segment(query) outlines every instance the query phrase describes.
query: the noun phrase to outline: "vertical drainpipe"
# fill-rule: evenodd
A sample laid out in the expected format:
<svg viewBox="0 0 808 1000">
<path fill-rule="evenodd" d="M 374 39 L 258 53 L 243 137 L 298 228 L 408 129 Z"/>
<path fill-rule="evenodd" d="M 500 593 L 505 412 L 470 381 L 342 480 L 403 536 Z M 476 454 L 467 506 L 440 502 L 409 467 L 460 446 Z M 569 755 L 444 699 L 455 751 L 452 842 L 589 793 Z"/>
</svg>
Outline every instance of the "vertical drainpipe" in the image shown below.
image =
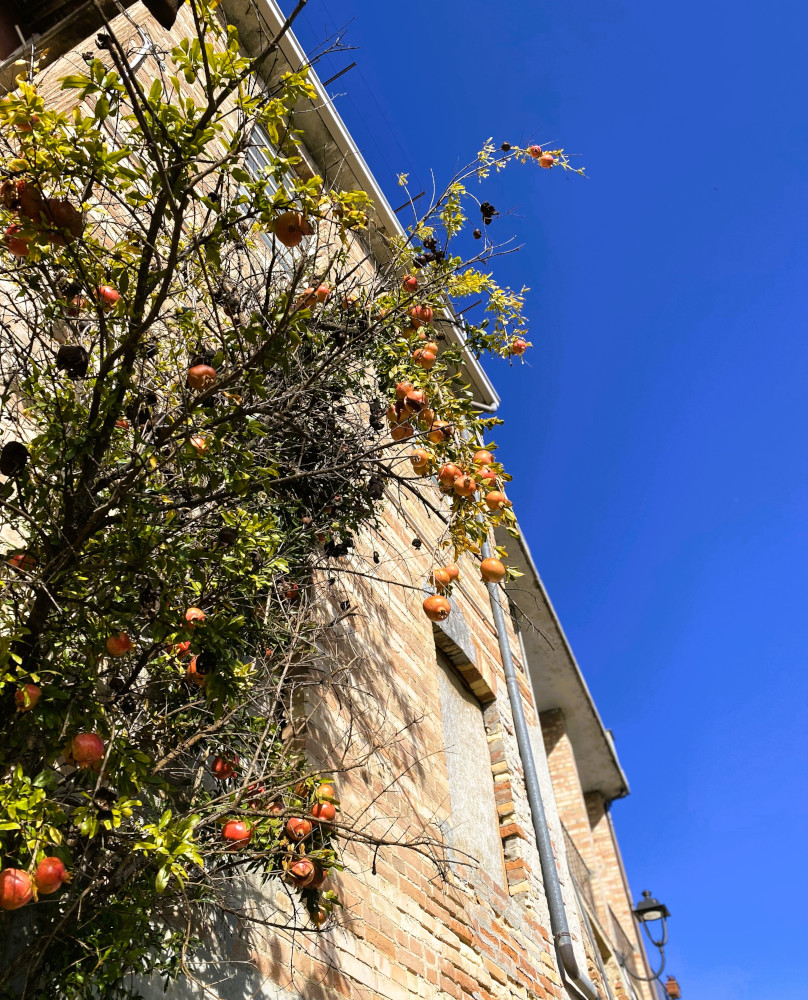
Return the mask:
<svg viewBox="0 0 808 1000">
<path fill-rule="evenodd" d="M 560 966 L 567 980 L 588 1000 L 601 1000 L 601 995 L 593 982 L 580 970 L 575 956 L 542 798 L 527 724 L 508 637 L 499 584 L 488 583 L 487 587 L 506 681 L 518 747 L 525 777 L 526 789 L 539 856 L 545 892 L 550 914 L 551 926 Z M 482 558 L 490 558 L 493 552 L 487 538 L 482 547 Z"/>
</svg>

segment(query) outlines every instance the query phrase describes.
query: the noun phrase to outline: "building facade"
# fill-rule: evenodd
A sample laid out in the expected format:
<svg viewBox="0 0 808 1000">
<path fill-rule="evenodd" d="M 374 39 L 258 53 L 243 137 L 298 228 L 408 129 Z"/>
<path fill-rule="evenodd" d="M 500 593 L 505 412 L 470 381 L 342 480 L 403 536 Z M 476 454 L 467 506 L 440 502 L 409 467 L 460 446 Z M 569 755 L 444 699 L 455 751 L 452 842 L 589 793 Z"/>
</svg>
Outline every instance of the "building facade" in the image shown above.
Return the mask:
<svg viewBox="0 0 808 1000">
<path fill-rule="evenodd" d="M 413 489 L 388 493 L 382 530 L 361 536 L 346 565 L 352 570 L 326 600 L 361 610 L 344 622 L 323 659 L 327 669 L 347 670 L 358 698 L 349 718 L 328 696 L 312 714 L 307 748 L 314 763 L 343 772 L 339 790 L 344 812 L 385 833 L 386 848 L 352 843 L 336 887 L 345 906 L 337 926 L 313 935 L 234 928 L 226 943 L 227 959 L 204 950 L 194 968 L 196 982 L 180 981 L 168 995 L 287 998 L 474 998 L 478 1000 L 554 997 L 653 1000 L 651 987 L 634 979 L 649 972 L 611 815 L 611 804 L 629 793 L 610 732 L 605 728 L 524 542 L 498 538 L 524 576 L 508 587 L 482 583 L 476 558 L 463 557 L 448 620 L 432 625 L 420 608 L 442 530 L 439 491 L 413 476 Z M 81 53 L 91 46 L 99 15 L 93 3 L 5 5 L 0 23 L 0 82 L 11 85 L 14 60 L 48 49 L 45 92 L 55 104 L 71 99 L 58 90 L 58 78 L 82 66 Z M 401 234 L 400 225 L 322 85 L 314 79 L 319 98 L 305 114 L 305 152 L 312 169 L 336 184 L 368 192 L 375 208 L 367 253 L 383 261 L 387 238 Z M 187 7 L 181 7 L 174 27 L 164 30 L 141 3 L 114 17 L 114 29 L 145 77 L 155 74 L 154 61 L 194 27 Z M 272 0 L 225 0 L 222 10 L 238 27 L 247 52 L 281 30 L 284 18 Z M 482 369 L 469 356 L 465 371 L 479 405 L 492 413 L 500 400 Z M 303 65 L 307 58 L 291 32 L 284 35 L 273 73 Z M 273 889 L 245 888 L 256 914 L 283 909 L 289 903 Z M 463 333 L 449 321 L 444 335 L 458 342 Z M 446 846 L 439 857 L 430 845 L 436 831 Z M 145 984 L 153 997 L 163 994 L 157 984 Z"/>
</svg>

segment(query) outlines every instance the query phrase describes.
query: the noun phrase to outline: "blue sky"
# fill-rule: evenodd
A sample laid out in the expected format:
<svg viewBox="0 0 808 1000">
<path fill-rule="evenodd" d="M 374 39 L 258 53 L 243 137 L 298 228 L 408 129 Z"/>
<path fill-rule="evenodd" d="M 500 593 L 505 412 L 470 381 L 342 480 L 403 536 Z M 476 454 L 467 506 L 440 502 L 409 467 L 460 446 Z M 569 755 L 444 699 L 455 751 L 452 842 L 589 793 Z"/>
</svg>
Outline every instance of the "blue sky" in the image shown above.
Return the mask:
<svg viewBox="0 0 808 1000">
<path fill-rule="evenodd" d="M 352 20 L 347 37 L 360 51 L 328 58 L 324 77 L 357 58 L 359 65 L 330 88 L 344 94 L 337 105 L 391 201 L 400 203 L 395 172 L 408 171 L 418 191 L 472 157 L 483 139 L 549 142 L 580 154 L 591 180 L 528 169 L 509 171 L 484 193 L 511 216 L 497 222 L 502 237 L 513 233 L 526 247 L 497 269 L 502 282 L 530 286 L 533 349 L 527 367 L 488 366 L 503 399 L 499 454 L 516 479 L 510 490 L 537 562 L 629 775 L 633 794 L 612 809 L 634 892 L 650 887 L 672 910 L 669 969 L 680 979 L 684 997 L 708 1000 L 796 1000 L 807 995 L 801 962 L 805 935 L 808 690 L 806 664 L 808 573 L 806 438 L 808 207 L 805 54 L 808 13 L 797 1 L 759 4 L 685 0 L 675 6 L 611 0 L 496 4 L 475 0 L 413 0 L 405 6 L 358 0 L 311 0 L 296 30 L 307 47 Z"/>
</svg>

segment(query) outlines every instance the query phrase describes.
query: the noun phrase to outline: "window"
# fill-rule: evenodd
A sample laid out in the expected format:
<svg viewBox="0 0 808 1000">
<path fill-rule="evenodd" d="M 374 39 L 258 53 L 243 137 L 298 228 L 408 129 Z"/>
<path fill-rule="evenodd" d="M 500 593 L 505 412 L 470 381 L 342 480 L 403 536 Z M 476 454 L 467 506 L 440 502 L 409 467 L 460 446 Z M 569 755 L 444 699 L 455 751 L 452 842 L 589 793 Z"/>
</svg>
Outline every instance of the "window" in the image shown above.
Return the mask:
<svg viewBox="0 0 808 1000">
<path fill-rule="evenodd" d="M 504 880 L 502 851 L 496 808 L 488 743 L 480 704 L 442 652 L 438 651 L 437 657 L 441 712 L 450 792 L 450 815 L 444 826 L 444 833 L 450 846 L 476 859 L 478 866 L 499 884 Z M 458 866 L 461 875 L 469 869 Z M 462 862 L 465 858 L 458 856 L 457 861 Z"/>
</svg>

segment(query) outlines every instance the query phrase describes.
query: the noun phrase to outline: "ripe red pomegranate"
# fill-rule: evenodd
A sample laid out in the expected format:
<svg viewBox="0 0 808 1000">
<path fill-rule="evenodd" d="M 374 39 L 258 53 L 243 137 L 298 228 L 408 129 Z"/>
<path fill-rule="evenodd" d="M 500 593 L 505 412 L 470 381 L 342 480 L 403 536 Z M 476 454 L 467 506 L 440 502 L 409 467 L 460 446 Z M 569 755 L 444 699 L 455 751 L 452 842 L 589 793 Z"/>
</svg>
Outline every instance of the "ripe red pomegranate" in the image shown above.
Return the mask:
<svg viewBox="0 0 808 1000">
<path fill-rule="evenodd" d="M 321 798 L 332 799 L 336 797 L 335 785 L 331 782 L 321 782 L 316 791 L 316 795 Z"/>
<path fill-rule="evenodd" d="M 413 362 L 424 370 L 431 370 L 434 366 L 436 359 L 436 355 L 432 352 L 422 348 L 420 348 L 413 352 L 412 358 Z"/>
<path fill-rule="evenodd" d="M 420 389 L 412 389 L 406 395 L 404 401 L 406 409 L 412 413 L 418 413 L 428 404 L 428 398 L 425 392 Z"/>
<path fill-rule="evenodd" d="M 448 600 L 444 597 L 437 595 L 431 595 L 424 600 L 423 605 L 423 609 L 426 615 L 431 621 L 436 622 L 444 621 L 449 615 L 451 610 L 451 606 Z"/>
<path fill-rule="evenodd" d="M 70 201 L 63 199 L 47 198 L 44 216 L 58 229 L 59 233 L 49 232 L 47 238 L 56 246 L 64 246 L 82 235 L 85 223 L 82 213 L 72 205 Z"/>
<path fill-rule="evenodd" d="M 129 429 L 130 425 L 128 420 L 125 418 L 120 418 L 115 421 L 115 427 L 119 429 Z"/>
<path fill-rule="evenodd" d="M 336 817 L 336 808 L 333 803 L 326 801 L 322 801 L 315 804 L 312 808 L 311 813 L 318 823 L 327 824 L 333 822 Z"/>
<path fill-rule="evenodd" d="M 6 229 L 3 242 L 9 252 L 14 256 L 24 258 L 29 255 L 29 249 L 30 237 L 18 235 L 22 232 L 21 227 L 15 225 L 11 225 Z"/>
<path fill-rule="evenodd" d="M 197 607 L 189 607 L 185 613 L 185 621 L 188 627 L 193 628 L 197 625 L 203 623 L 206 618 L 204 611 Z"/>
<path fill-rule="evenodd" d="M 98 770 L 105 754 L 105 744 L 98 735 L 93 733 L 80 733 L 73 737 L 66 749 L 65 755 L 68 761 L 79 769 L 87 769 Z"/>
<path fill-rule="evenodd" d="M 287 881 L 299 888 L 304 888 L 309 887 L 316 877 L 316 869 L 314 863 L 308 858 L 303 857 L 293 862 L 287 870 Z"/>
<path fill-rule="evenodd" d="M 472 462 L 476 465 L 489 465 L 493 463 L 494 457 L 490 451 L 482 449 L 484 450 L 479 450 L 473 455 Z"/>
<path fill-rule="evenodd" d="M 519 356 L 523 355 L 527 349 L 528 345 L 526 341 L 522 338 L 517 338 L 510 344 L 510 350 L 511 354 Z"/>
<path fill-rule="evenodd" d="M 403 279 L 402 283 L 404 290 L 411 292 L 415 292 L 418 286 L 418 282 L 417 277 L 407 274 Z"/>
<path fill-rule="evenodd" d="M 413 391 L 415 387 L 413 383 L 409 381 L 401 381 L 395 386 L 395 391 L 397 399 L 403 401 L 409 392 Z"/>
<path fill-rule="evenodd" d="M 222 830 L 222 837 L 229 845 L 228 850 L 233 851 L 238 850 L 248 845 L 253 835 L 253 829 L 246 821 L 238 819 L 233 819 L 226 822 Z"/>
<path fill-rule="evenodd" d="M 287 822 L 285 829 L 287 835 L 293 840 L 300 841 L 306 838 L 312 831 L 312 823 L 307 819 L 299 817 L 291 817 Z"/>
<path fill-rule="evenodd" d="M 498 511 L 504 508 L 513 506 L 502 491 L 491 491 L 485 495 L 485 502 L 490 511 Z"/>
<path fill-rule="evenodd" d="M 539 158 L 539 163 L 542 168 L 551 168 L 555 163 L 555 157 L 550 153 L 543 153 Z"/>
<path fill-rule="evenodd" d="M 209 365 L 203 364 L 191 366 L 187 374 L 187 383 L 189 387 L 195 390 L 204 390 L 214 383 L 217 377 L 217 371 Z"/>
<path fill-rule="evenodd" d="M 428 473 L 431 455 L 423 449 L 415 449 L 410 456 L 410 460 L 413 466 L 414 471 L 422 475 Z"/>
<path fill-rule="evenodd" d="M 229 760 L 220 756 L 215 756 L 211 769 L 215 777 L 219 780 L 223 781 L 236 776 L 239 759 L 237 755 L 233 755 Z"/>
<path fill-rule="evenodd" d="M 416 329 L 422 325 L 427 325 L 431 323 L 433 319 L 433 310 L 427 305 L 423 305 L 412 306 L 409 312 L 412 324 Z"/>
<path fill-rule="evenodd" d="M 441 484 L 445 486 L 452 486 L 455 479 L 459 477 L 462 473 L 461 469 L 456 465 L 452 463 L 446 463 L 438 470 L 438 479 Z"/>
<path fill-rule="evenodd" d="M 37 565 L 37 561 L 35 557 L 25 552 L 11 554 L 8 560 L 9 565 L 18 570 L 29 572 L 33 570 Z"/>
<path fill-rule="evenodd" d="M 47 895 L 56 892 L 64 882 L 70 880 L 70 876 L 61 860 L 54 856 L 49 856 L 40 861 L 35 869 L 34 880 L 38 893 Z"/>
<path fill-rule="evenodd" d="M 528 147 L 528 151 L 529 155 L 535 159 L 538 159 L 542 154 L 542 148 L 538 145 L 532 145 Z"/>
<path fill-rule="evenodd" d="M 98 288 L 98 297 L 101 303 L 104 308 L 111 308 L 120 300 L 120 294 L 116 289 L 108 285 L 100 285 Z"/>
<path fill-rule="evenodd" d="M 496 486 L 497 474 L 492 468 L 485 466 L 478 469 L 478 475 L 483 482 L 483 486 L 488 487 Z"/>
<path fill-rule="evenodd" d="M 105 646 L 108 654 L 114 657 L 118 657 L 124 655 L 132 650 L 134 646 L 128 634 L 121 632 L 114 636 L 111 636 L 106 639 Z"/>
<path fill-rule="evenodd" d="M 324 303 L 329 297 L 331 293 L 331 289 L 328 284 L 322 283 L 315 289 L 315 295 L 320 303 Z"/>
<path fill-rule="evenodd" d="M 25 684 L 15 692 L 15 702 L 18 712 L 24 712 L 32 710 L 36 705 L 41 695 L 41 688 L 34 684 L 29 683 Z"/>
<path fill-rule="evenodd" d="M 497 583 L 504 579 L 506 575 L 506 569 L 503 563 L 499 559 L 493 558 L 488 558 L 483 560 L 480 566 L 481 577 L 486 582 Z"/>
<path fill-rule="evenodd" d="M 202 455 L 208 450 L 209 444 L 206 438 L 201 435 L 195 435 L 189 438 L 190 445 L 196 450 L 198 456 Z"/>
<path fill-rule="evenodd" d="M 32 879 L 28 873 L 19 869 L 9 868 L 0 871 L 0 908 L 7 910 L 15 910 L 28 903 L 33 897 L 33 890 Z"/>
</svg>

